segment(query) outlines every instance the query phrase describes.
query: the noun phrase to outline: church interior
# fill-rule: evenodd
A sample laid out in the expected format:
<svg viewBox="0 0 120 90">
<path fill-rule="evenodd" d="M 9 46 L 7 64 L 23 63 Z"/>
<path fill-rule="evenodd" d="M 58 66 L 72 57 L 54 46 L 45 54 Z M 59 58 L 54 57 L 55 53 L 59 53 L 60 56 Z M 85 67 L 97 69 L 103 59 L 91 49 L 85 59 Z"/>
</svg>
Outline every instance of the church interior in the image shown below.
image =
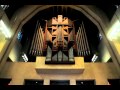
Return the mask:
<svg viewBox="0 0 120 90">
<path fill-rule="evenodd" d="M 108 5 L 104 6 L 96 5 L 1 5 L 0 8 L 0 68 L 0 75 L 1 85 L 120 85 L 120 38 L 119 40 L 120 34 L 120 5 Z"/>
</svg>

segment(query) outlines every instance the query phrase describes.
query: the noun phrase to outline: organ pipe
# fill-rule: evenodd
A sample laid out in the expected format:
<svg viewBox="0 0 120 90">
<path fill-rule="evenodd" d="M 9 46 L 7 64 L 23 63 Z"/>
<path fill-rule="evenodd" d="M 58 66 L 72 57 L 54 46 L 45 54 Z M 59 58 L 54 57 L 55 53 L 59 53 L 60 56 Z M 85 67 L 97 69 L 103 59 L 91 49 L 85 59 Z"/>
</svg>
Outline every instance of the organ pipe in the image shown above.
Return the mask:
<svg viewBox="0 0 120 90">
<path fill-rule="evenodd" d="M 45 45 L 43 45 L 44 41 L 43 43 L 44 37 L 43 32 L 39 22 L 37 21 L 35 32 L 33 37 L 32 44 L 30 50 L 30 54 L 35 55 L 42 55 L 43 46 Z"/>
<path fill-rule="evenodd" d="M 86 35 L 85 30 L 83 26 L 83 23 L 82 25 L 83 31 L 85 38 L 84 36 L 85 48 L 85 52 L 88 56 L 87 44 L 87 40 L 86 37 L 85 33 Z"/>
<path fill-rule="evenodd" d="M 38 52 L 39 54 L 37 55 L 41 55 L 41 50 L 40 52 L 41 46 L 40 41 L 41 43 L 40 38 L 41 38 L 40 35 L 40 25 L 39 23 L 38 34 Z"/>
<path fill-rule="evenodd" d="M 39 29 L 40 35 L 39 33 L 40 39 L 40 44 L 39 42 L 40 48 L 40 53 L 42 56 L 42 47 L 43 49 L 42 45 L 43 41 L 42 40 L 42 36 L 41 27 L 41 25 Z"/>
<path fill-rule="evenodd" d="M 85 37 L 87 42 L 87 46 L 89 54 L 90 54 L 90 49 L 88 43 L 86 34 L 84 24 L 82 21 L 83 29 L 84 27 Z"/>
<path fill-rule="evenodd" d="M 80 26 L 76 35 L 76 40 L 78 53 L 79 56 L 85 56 L 90 54 L 90 51 L 88 43 L 86 34 L 84 26 L 84 25 L 83 21 L 82 24 Z"/>
<path fill-rule="evenodd" d="M 30 53 L 34 52 L 33 51 L 33 48 L 35 36 L 35 34 L 33 36 L 32 45 L 31 43 Z M 38 21 L 37 20 L 36 28 L 37 28 Z M 35 33 L 36 32 L 37 29 L 35 29 Z"/>
<path fill-rule="evenodd" d="M 42 42 L 41 40 L 42 44 L 41 42 L 42 46 L 42 49 L 40 50 L 43 50 L 44 45 L 43 41 L 44 43 L 44 37 L 43 32 L 41 26 L 40 27 L 40 31 L 42 39 L 41 37 Z"/>
<path fill-rule="evenodd" d="M 83 43 L 83 48 L 84 46 L 83 54 L 86 55 L 86 51 L 85 53 L 86 50 L 86 46 L 85 37 L 84 31 L 82 25 L 81 26 L 82 31 Z"/>
<path fill-rule="evenodd" d="M 33 46 L 32 53 L 34 56 L 35 51 L 35 47 L 36 39 L 36 35 L 38 24 L 36 26 L 35 35 L 34 33 L 35 36 L 33 40 Z"/>
<path fill-rule="evenodd" d="M 83 34 L 82 31 L 81 27 L 80 26 L 80 30 L 81 34 L 80 32 L 81 39 L 80 37 L 81 43 L 81 55 L 83 56 L 84 55 L 83 50 L 84 52 L 84 46 L 82 34 Z"/>
<path fill-rule="evenodd" d="M 39 29 L 38 30 L 37 28 L 36 38 L 37 36 L 36 41 L 36 56 L 38 54 L 38 50 L 39 44 L 38 45 L 39 41 L 39 38 L 38 33 Z M 38 28 L 39 28 L 39 24 L 38 23 Z"/>
<path fill-rule="evenodd" d="M 78 54 L 79 56 L 79 52 L 78 43 L 78 37 L 79 29 L 76 36 L 76 41 Z"/>
<path fill-rule="evenodd" d="M 83 54 L 82 53 L 82 49 L 81 44 L 82 46 L 81 37 L 81 31 L 79 26 L 79 34 L 78 32 L 79 36 L 78 38 L 79 42 L 78 44 L 79 50 L 79 55 Z"/>
</svg>

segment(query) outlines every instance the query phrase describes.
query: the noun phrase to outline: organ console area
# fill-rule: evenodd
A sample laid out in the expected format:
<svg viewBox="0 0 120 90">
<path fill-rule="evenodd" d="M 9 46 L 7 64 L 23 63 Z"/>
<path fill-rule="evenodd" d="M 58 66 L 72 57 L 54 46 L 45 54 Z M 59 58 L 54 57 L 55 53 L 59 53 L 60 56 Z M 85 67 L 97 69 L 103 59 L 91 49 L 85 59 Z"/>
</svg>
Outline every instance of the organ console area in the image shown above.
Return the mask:
<svg viewBox="0 0 120 90">
<path fill-rule="evenodd" d="M 45 62 L 45 64 L 75 64 L 75 58 L 73 57 L 83 57 L 89 55 L 90 55 L 90 50 L 87 38 L 85 29 L 83 21 L 82 23 L 81 23 L 78 30 L 75 30 L 75 27 L 74 22 L 67 17 L 63 17 L 63 15 L 58 15 L 57 17 L 53 17 L 49 20 L 46 20 L 46 24 L 44 28 L 41 28 L 40 22 L 39 21 L 37 22 L 35 31 L 31 45 L 29 52 L 30 55 L 38 57 L 43 56 L 45 56 L 46 57 Z M 76 55 L 74 54 L 77 53 Z"/>
</svg>

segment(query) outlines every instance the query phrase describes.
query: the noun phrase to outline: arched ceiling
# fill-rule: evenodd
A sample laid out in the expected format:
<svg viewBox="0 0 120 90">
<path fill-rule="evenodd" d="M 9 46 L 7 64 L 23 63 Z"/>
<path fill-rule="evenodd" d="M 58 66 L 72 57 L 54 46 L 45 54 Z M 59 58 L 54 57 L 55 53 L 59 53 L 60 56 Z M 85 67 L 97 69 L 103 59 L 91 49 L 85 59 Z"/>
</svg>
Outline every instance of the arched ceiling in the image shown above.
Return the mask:
<svg viewBox="0 0 120 90">
<path fill-rule="evenodd" d="M 62 15 L 68 17 L 72 20 L 76 20 L 81 19 L 80 22 L 80 23 L 78 23 L 79 25 L 83 19 L 84 21 L 85 19 L 84 20 L 85 17 L 83 16 L 87 16 L 92 22 L 94 19 L 93 17 L 92 20 L 90 15 L 89 17 L 89 14 L 85 12 L 85 10 L 81 9 L 79 9 L 83 7 L 81 6 L 80 8 L 79 4 L 78 6 L 68 5 L 67 7 L 65 6 L 66 7 L 62 6 L 52 6 L 42 10 L 43 11 L 37 11 L 36 14 L 34 14 L 31 18 L 35 16 L 39 16 L 36 18 L 36 22 L 38 18 L 41 19 L 47 20 L 51 19 L 51 17 L 55 16 L 55 17 L 59 14 L 64 14 Z M 96 39 L 98 37 L 91 37 L 92 39 Z M 92 27 L 92 24 L 89 24 L 86 26 L 90 25 Z M 93 30 L 90 31 L 92 32 L 91 35 L 95 33 L 91 31 Z M 97 23 L 95 22 L 97 21 L 93 22 L 93 23 Z M 29 27 L 32 25 L 27 26 Z M 29 20 L 30 19 L 26 20 L 29 21 Z M 26 23 L 25 21 L 24 25 Z M 83 8 L 85 7 L 84 5 Z M 35 21 L 33 22 L 36 23 Z M 43 7 L 45 7 L 44 5 Z M 87 8 L 88 8 L 87 6 L 86 10 Z M 33 19 L 35 20 L 35 18 Z M 86 22 L 88 22 L 87 20 Z M 94 28 L 90 28 L 92 29 Z M 97 29 L 96 31 L 98 31 Z M 91 46 L 93 46 L 92 44 Z M 96 46 L 95 44 L 94 46 Z M 83 13 L 85 14 L 82 14 Z"/>
<path fill-rule="evenodd" d="M 51 7 L 56 6 L 54 5 L 49 5 L 51 6 L 47 5 L 29 5 L 25 6 L 18 11 L 15 12 L 10 21 L 10 24 L 12 25 L 10 25 L 13 35 L 15 35 L 12 40 L 10 44 L 8 49 L 9 51 L 7 52 L 8 54 L 10 50 L 11 49 L 15 42 L 14 42 L 17 36 L 17 34 L 21 29 L 24 24 L 31 19 L 34 15 L 38 13 L 38 12 Z M 109 23 L 109 21 L 107 17 L 102 11 L 91 5 L 67 5 L 67 7 L 69 7 L 78 11 L 81 12 L 98 27 L 105 40 L 107 40 L 107 38 L 105 36 L 105 30 L 107 30 Z M 107 42 L 106 43 L 107 45 Z"/>
<path fill-rule="evenodd" d="M 67 17 L 73 21 L 74 23 L 76 33 L 78 30 L 78 28 L 83 20 L 85 27 L 87 35 L 88 39 L 89 38 L 88 40 L 91 50 L 92 51 L 91 56 L 90 58 L 92 58 L 93 54 L 92 56 L 92 53 L 97 52 L 96 50 L 97 50 L 99 42 L 99 35 L 98 37 L 99 32 L 98 29 L 94 23 L 89 20 L 86 16 L 79 11 L 69 7 L 65 8 L 67 7 L 55 6 L 54 6 L 43 10 L 39 12 L 35 15 L 24 25 L 23 25 L 22 29 L 23 27 L 22 31 L 23 29 L 23 37 L 21 42 L 22 46 L 25 46 L 27 39 L 30 40 L 32 40 L 36 25 L 37 20 L 41 21 L 40 22 L 41 27 L 44 28 L 45 26 L 45 21 L 43 20 L 48 20 L 52 18 L 53 17 L 57 17 L 57 15 L 61 14 L 64 16 L 62 17 Z M 89 60 L 88 61 L 92 60 L 90 59 L 86 59 L 85 61 Z M 28 30 L 30 31 L 28 34 Z"/>
<path fill-rule="evenodd" d="M 116 6 L 114 5 L 93 5 L 96 7 L 100 9 L 106 14 L 109 19 L 110 21 L 112 17 L 116 10 Z M 13 5 L 9 5 L 9 8 L 5 10 L 6 13 L 9 19 L 11 19 L 12 15 L 19 9 L 25 6 L 26 5 L 17 5 L 11 4 Z"/>
<path fill-rule="evenodd" d="M 75 10 L 82 13 L 83 14 L 98 27 L 98 29 L 104 29 L 104 30 L 108 27 L 107 26 L 109 23 L 108 19 L 104 13 L 95 7 L 91 5 L 67 5 L 68 6 L 58 5 L 61 6 L 63 8 L 67 8 L 65 9 L 71 8 L 71 12 L 70 14 L 74 14 L 73 13 L 72 11 Z M 28 5 L 26 6 L 20 10 L 16 12 L 13 16 L 11 20 L 11 26 L 12 24 L 11 28 L 13 31 L 14 33 L 14 30 L 18 30 L 17 31 L 26 23 L 33 17 L 38 13 L 43 11 L 50 8 L 56 9 L 52 7 L 55 7 L 55 5 Z M 55 15 L 54 12 L 52 13 L 56 16 L 56 15 L 60 14 L 60 11 L 61 13 L 63 9 L 59 10 L 61 9 L 57 9 L 57 14 Z M 50 12 L 48 13 L 45 13 L 43 14 L 49 16 L 53 14 L 49 14 Z M 70 18 L 74 20 L 74 19 L 78 19 L 76 18 L 71 18 L 73 17 L 67 14 Z M 103 32 L 100 30 L 98 30 L 102 32 L 101 34 L 104 36 L 106 35 L 102 34 L 105 32 L 103 31 Z M 66 10 L 64 15 L 66 15 L 67 10 Z M 45 18 L 43 19 L 47 19 L 48 18 L 43 17 Z M 55 8 L 59 8 L 61 7 L 57 7 Z M 48 19 L 50 18 L 52 17 L 49 17 Z M 52 10 L 54 11 L 55 11 L 56 10 Z M 17 16 L 17 20 L 16 18 Z M 100 25 L 101 23 L 101 27 Z"/>
</svg>

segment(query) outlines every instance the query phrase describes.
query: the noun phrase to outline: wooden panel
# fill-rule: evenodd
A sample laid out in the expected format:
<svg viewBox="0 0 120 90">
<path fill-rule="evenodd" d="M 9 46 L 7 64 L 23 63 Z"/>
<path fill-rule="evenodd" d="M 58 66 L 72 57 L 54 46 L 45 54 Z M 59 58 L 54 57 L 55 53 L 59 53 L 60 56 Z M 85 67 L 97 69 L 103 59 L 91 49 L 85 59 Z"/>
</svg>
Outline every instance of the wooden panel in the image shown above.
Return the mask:
<svg viewBox="0 0 120 90">
<path fill-rule="evenodd" d="M 83 72 L 85 67 L 84 66 L 84 58 L 82 57 L 75 57 L 75 64 L 71 65 L 46 65 L 45 63 L 45 59 L 47 58 L 43 57 L 37 57 L 36 60 L 36 67 L 35 68 L 38 73 L 64 73 L 62 74 L 69 73 L 69 74 L 72 73 L 70 74 L 74 73 L 78 73 L 79 74 Z"/>
</svg>

